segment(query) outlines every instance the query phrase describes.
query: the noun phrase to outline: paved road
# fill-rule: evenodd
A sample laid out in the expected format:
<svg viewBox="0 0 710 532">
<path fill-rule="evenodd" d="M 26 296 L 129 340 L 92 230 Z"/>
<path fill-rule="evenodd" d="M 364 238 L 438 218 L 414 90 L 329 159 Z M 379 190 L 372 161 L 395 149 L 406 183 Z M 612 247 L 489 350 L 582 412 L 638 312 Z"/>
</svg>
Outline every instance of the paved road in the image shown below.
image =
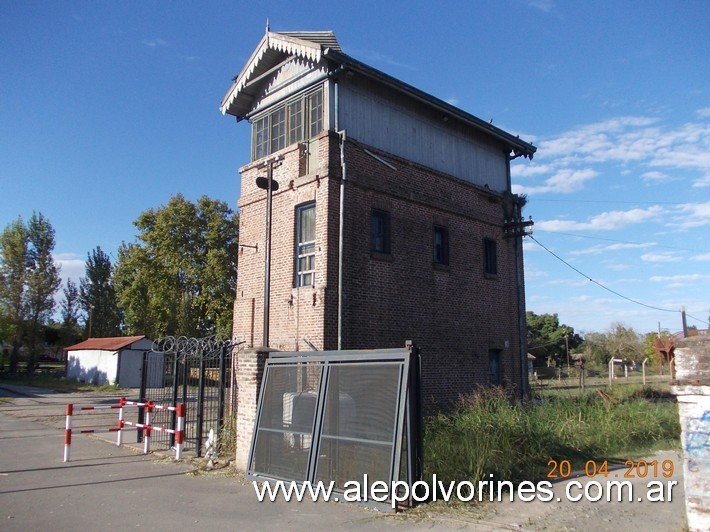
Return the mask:
<svg viewBox="0 0 710 532">
<path fill-rule="evenodd" d="M 684 523 L 683 489 L 676 491 L 674 504 L 613 504 L 497 503 L 481 509 L 459 508 L 451 510 L 438 505 L 426 505 L 404 516 L 383 513 L 350 504 L 326 503 L 258 502 L 251 484 L 239 478 L 206 474 L 196 476 L 188 474 L 195 466 L 189 462 L 179 463 L 152 455 L 145 456 L 128 447 L 119 448 L 105 439 L 88 436 L 74 436 L 72 443 L 72 462 L 63 463 L 64 404 L 98 404 L 116 401 L 117 395 L 59 394 L 37 389 L 18 388 L 10 389 L 0 386 L 0 528 L 5 531 L 127 529 L 173 530 L 177 527 L 199 530 L 229 530 L 242 528 L 304 530 L 324 528 L 339 530 L 399 529 L 552 530 L 618 530 L 619 526 L 631 530 L 681 530 Z M 682 481 L 676 468 L 674 479 Z M 680 465 L 677 455 L 673 459 Z"/>
</svg>

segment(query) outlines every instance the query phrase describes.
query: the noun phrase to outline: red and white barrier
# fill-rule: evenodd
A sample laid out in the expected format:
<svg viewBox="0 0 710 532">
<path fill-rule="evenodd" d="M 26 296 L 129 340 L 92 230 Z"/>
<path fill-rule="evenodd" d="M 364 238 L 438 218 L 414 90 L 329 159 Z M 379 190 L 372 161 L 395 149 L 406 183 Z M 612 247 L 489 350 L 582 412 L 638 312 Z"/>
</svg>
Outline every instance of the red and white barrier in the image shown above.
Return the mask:
<svg viewBox="0 0 710 532">
<path fill-rule="evenodd" d="M 183 447 L 185 424 L 185 405 L 180 403 L 176 406 L 164 405 L 156 405 L 150 401 L 144 403 L 132 401 L 128 401 L 122 397 L 117 405 L 82 406 L 75 408 L 73 404 L 68 404 L 66 408 L 65 438 L 64 447 L 64 462 L 70 461 L 70 455 L 72 432 L 81 434 L 107 432 L 117 432 L 117 446 L 122 446 L 122 434 L 124 430 L 144 430 L 144 455 L 150 451 L 150 438 L 152 430 L 174 434 L 176 443 L 176 459 L 181 459 Z M 72 418 L 75 410 L 84 411 L 110 409 L 119 409 L 118 425 L 110 428 L 92 428 L 72 429 Z M 154 426 L 150 424 L 151 415 L 154 410 L 164 410 L 177 412 L 176 428 L 172 429 L 158 426 Z M 145 423 L 135 423 L 124 419 L 124 407 L 145 408 Z"/>
</svg>

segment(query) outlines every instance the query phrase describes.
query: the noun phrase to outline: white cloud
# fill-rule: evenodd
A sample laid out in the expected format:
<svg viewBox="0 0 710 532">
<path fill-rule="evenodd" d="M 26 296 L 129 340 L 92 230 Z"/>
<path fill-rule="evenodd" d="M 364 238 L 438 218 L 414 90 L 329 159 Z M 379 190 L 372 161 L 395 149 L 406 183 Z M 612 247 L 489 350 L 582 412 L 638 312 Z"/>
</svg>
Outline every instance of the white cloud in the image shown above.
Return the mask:
<svg viewBox="0 0 710 532">
<path fill-rule="evenodd" d="M 529 0 L 529 5 L 544 12 L 550 12 L 554 9 L 555 5 L 553 0 Z"/>
<path fill-rule="evenodd" d="M 533 163 L 527 164 L 517 164 L 511 168 L 511 172 L 515 178 L 520 177 L 536 176 L 543 174 L 550 174 L 554 172 L 554 166 L 546 164 L 542 165 Z"/>
<path fill-rule="evenodd" d="M 691 257 L 691 260 L 696 261 L 710 261 L 710 253 L 705 253 L 703 254 L 702 254 Z"/>
<path fill-rule="evenodd" d="M 703 120 L 710 117 L 710 108 L 703 108 L 696 113 L 702 120 L 674 126 L 661 122 L 659 118 L 644 116 L 624 116 L 576 127 L 555 137 L 541 140 L 536 157 L 536 164 L 528 167 L 514 165 L 513 170 L 514 177 L 543 177 L 547 174 L 554 175 L 541 183 L 516 187 L 522 192 L 530 194 L 553 192 L 565 193 L 583 188 L 591 177 L 598 175 L 596 167 L 603 164 L 618 165 L 613 169 L 620 175 L 638 174 L 645 183 L 663 183 L 681 178 L 691 179 L 694 187 L 710 187 L 710 124 Z M 571 176 L 572 180 L 560 181 L 557 177 Z M 693 176 L 691 172 L 698 172 L 699 176 Z M 590 177 L 590 172 L 597 172 Z"/>
<path fill-rule="evenodd" d="M 673 180 L 673 178 L 667 174 L 659 171 L 649 171 L 641 174 L 641 178 L 646 182 L 655 182 L 660 183 L 667 182 Z"/>
<path fill-rule="evenodd" d="M 536 222 L 537 229 L 554 232 L 567 231 L 604 230 L 617 230 L 628 225 L 642 222 L 659 217 L 663 212 L 663 208 L 657 205 L 644 209 L 633 209 L 626 211 L 614 211 L 604 212 L 591 218 L 586 222 L 580 222 L 568 220 L 551 220 Z"/>
<path fill-rule="evenodd" d="M 694 203 L 684 204 L 679 207 L 679 212 L 668 226 L 684 230 L 710 225 L 710 201 L 703 203 Z"/>
<path fill-rule="evenodd" d="M 644 254 L 640 257 L 644 262 L 657 263 L 662 263 L 677 262 L 683 259 L 674 253 L 670 252 L 662 252 L 660 253 L 648 253 Z"/>
<path fill-rule="evenodd" d="M 614 263 L 605 263 L 606 268 L 607 268 L 613 271 L 625 271 L 631 268 L 631 266 L 626 264 Z"/>
<path fill-rule="evenodd" d="M 653 276 L 649 279 L 653 282 L 668 283 L 681 283 L 685 284 L 694 283 L 705 280 L 710 279 L 710 275 L 704 274 L 677 274 L 679 275 L 665 276 Z"/>
<path fill-rule="evenodd" d="M 584 184 L 598 175 L 598 172 L 589 168 L 576 170 L 568 168 L 564 168 L 559 170 L 551 177 L 546 180 L 543 185 L 537 186 L 528 186 L 514 185 L 514 193 L 531 195 L 535 194 L 551 192 L 558 193 L 570 193 L 578 191 L 584 188 Z"/>
<path fill-rule="evenodd" d="M 695 180 L 692 185 L 693 188 L 703 188 L 710 187 L 710 173 L 709 173 Z"/>
<path fill-rule="evenodd" d="M 60 274 L 62 281 L 62 286 L 66 286 L 66 280 L 70 279 L 78 285 L 79 283 L 79 279 L 85 275 L 85 260 L 78 258 L 78 255 L 71 253 L 60 253 L 54 255 L 55 263 L 57 265 L 61 268 Z"/>
<path fill-rule="evenodd" d="M 167 46 L 167 41 L 164 40 L 159 38 L 155 38 L 157 39 L 143 40 L 142 42 L 144 45 L 152 48 L 159 47 L 163 47 Z"/>
<path fill-rule="evenodd" d="M 658 245 L 654 242 L 644 243 L 620 243 L 622 242 L 608 245 L 598 245 L 582 250 L 576 250 L 569 253 L 572 255 L 597 255 L 608 252 L 629 249 L 642 249 Z"/>
</svg>

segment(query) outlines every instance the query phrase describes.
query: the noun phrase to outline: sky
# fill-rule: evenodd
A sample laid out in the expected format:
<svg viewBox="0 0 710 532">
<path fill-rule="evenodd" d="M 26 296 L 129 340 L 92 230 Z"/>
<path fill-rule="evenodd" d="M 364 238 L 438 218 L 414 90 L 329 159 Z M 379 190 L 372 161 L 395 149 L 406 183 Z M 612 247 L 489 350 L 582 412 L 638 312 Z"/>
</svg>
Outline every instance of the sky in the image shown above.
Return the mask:
<svg viewBox="0 0 710 532">
<path fill-rule="evenodd" d="M 35 210 L 47 216 L 56 231 L 55 259 L 62 265 L 62 276 L 78 282 L 88 253 L 98 245 L 115 259 L 119 245 L 135 240 L 134 220 L 146 209 L 161 207 L 177 192 L 192 200 L 204 195 L 226 201 L 235 210 L 240 188 L 239 167 L 249 162 L 250 125 L 220 114 L 219 103 L 263 36 L 268 19 L 272 31 L 333 30 L 345 53 L 533 143 L 538 149 L 533 161 L 515 161 L 512 169 L 513 191 L 528 196 L 524 214 L 534 219 L 533 236 L 525 240 L 526 308 L 536 313 L 555 313 L 577 332 L 605 331 L 618 321 L 641 332 L 682 330 L 680 308 L 686 307 L 688 324 L 706 329 L 710 305 L 710 28 L 710 1 L 628 1 L 525 0 L 416 2 L 252 1 L 196 2 L 140 1 L 91 1 L 61 2 L 0 0 L 0 229 L 21 216 L 26 221 Z"/>
</svg>

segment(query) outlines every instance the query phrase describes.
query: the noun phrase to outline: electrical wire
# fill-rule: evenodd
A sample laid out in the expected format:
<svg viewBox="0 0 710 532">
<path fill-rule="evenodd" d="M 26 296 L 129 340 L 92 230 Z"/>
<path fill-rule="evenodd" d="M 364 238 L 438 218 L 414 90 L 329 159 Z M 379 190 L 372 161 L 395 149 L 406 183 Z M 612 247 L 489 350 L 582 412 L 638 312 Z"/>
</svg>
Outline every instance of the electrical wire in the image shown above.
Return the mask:
<svg viewBox="0 0 710 532">
<path fill-rule="evenodd" d="M 617 243 L 636 245 L 638 246 L 645 245 L 661 248 L 702 253 L 710 252 L 708 249 L 695 249 L 664 245 L 656 243 L 645 243 L 630 241 L 613 239 L 575 233 L 571 233 L 556 231 L 551 231 L 537 228 L 535 232 L 541 232 L 574 237 Z"/>
<path fill-rule="evenodd" d="M 681 311 L 675 310 L 667 309 L 646 304 L 628 297 L 613 290 L 593 279 L 563 259 L 541 243 L 531 235 L 526 235 L 541 247 L 564 264 L 576 272 L 601 288 L 621 298 L 638 305 L 658 311 L 676 313 Z"/>
<path fill-rule="evenodd" d="M 654 205 L 658 204 L 667 205 L 681 205 L 688 204 L 688 202 L 652 201 L 640 201 L 618 200 L 594 200 L 574 199 L 575 203 L 595 203 L 618 204 L 627 204 L 631 205 L 638 204 L 645 204 Z M 540 202 L 569 202 L 569 199 L 545 199 L 536 197 L 533 201 Z"/>
</svg>

